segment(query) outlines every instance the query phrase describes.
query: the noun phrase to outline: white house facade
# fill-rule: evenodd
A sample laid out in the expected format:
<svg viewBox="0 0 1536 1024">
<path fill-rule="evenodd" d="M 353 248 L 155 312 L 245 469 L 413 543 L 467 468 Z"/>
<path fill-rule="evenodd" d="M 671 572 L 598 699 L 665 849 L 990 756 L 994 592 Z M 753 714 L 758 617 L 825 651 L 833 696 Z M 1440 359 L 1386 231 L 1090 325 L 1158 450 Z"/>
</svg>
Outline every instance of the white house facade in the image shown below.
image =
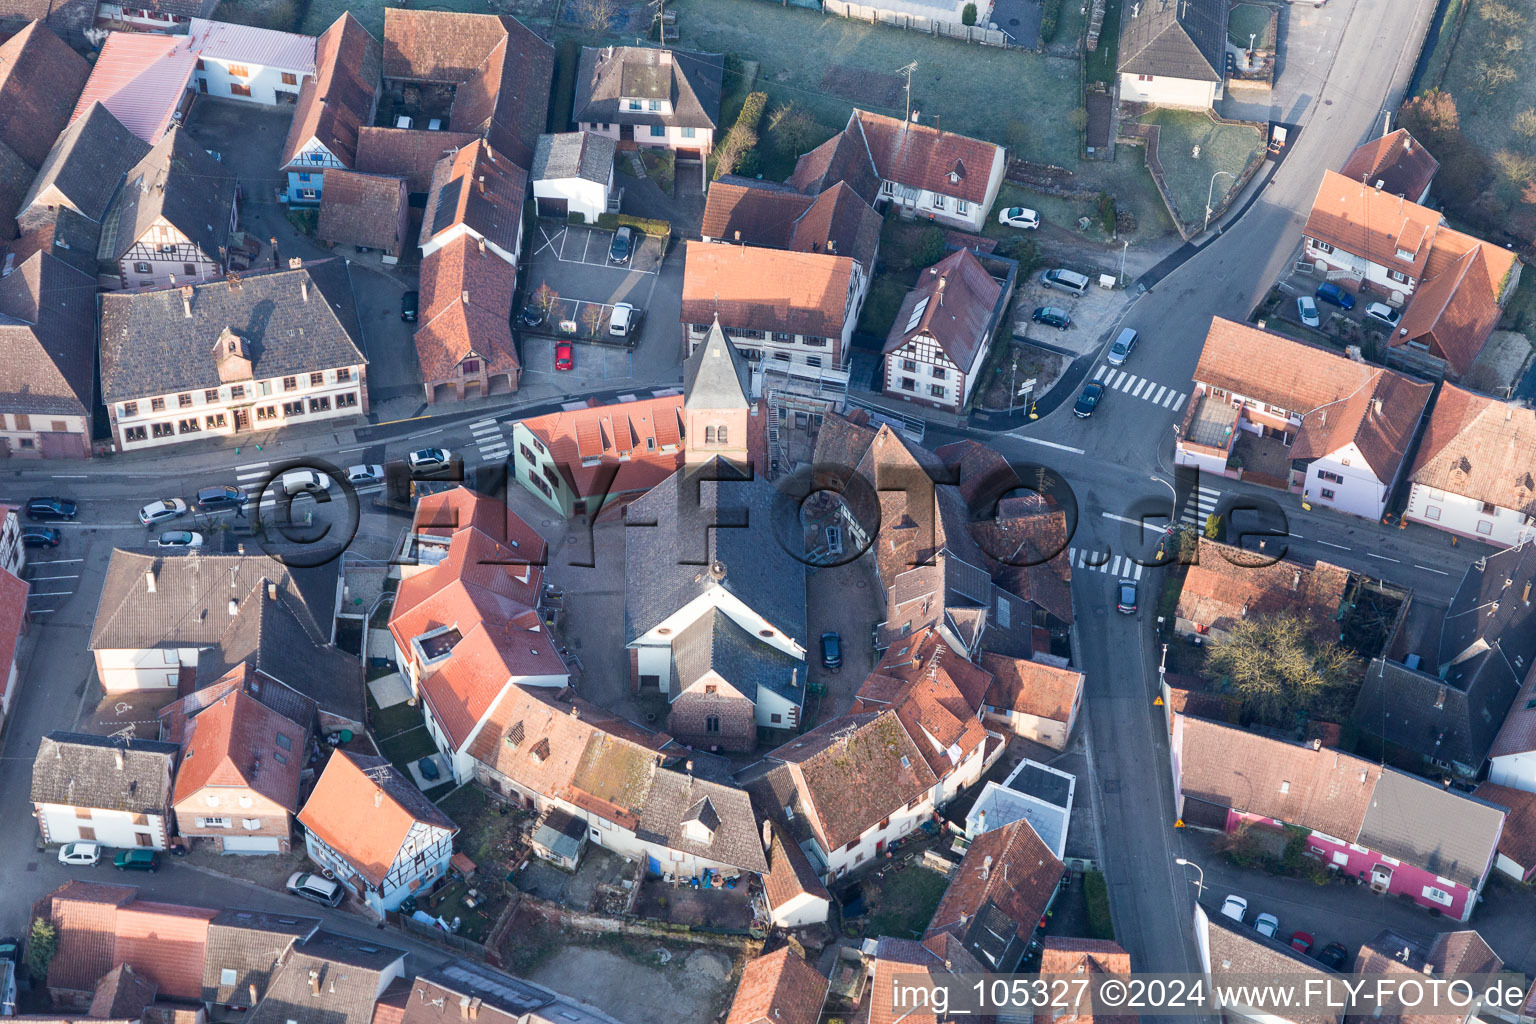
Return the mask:
<svg viewBox="0 0 1536 1024">
<path fill-rule="evenodd" d="M 364 902 L 371 911 L 382 918 L 386 912 L 398 910 L 402 901 L 428 886 L 445 873 L 452 854 L 453 830 L 418 821 L 411 829 L 389 869 L 382 884 L 377 886 L 363 881 L 347 858 L 320 839 L 311 831 L 305 831 L 306 853 L 313 862 L 331 871 L 341 885 Z"/>
<path fill-rule="evenodd" d="M 189 25 L 188 46 L 199 55 L 193 74 L 194 86 L 200 94 L 268 105 L 296 105 L 304 77 L 315 73 L 316 39 L 310 36 L 194 18 Z"/>
<path fill-rule="evenodd" d="M 1490 757 L 1488 781 L 1502 786 L 1527 792 L 1536 793 L 1536 750 L 1528 750 Z"/>
<path fill-rule="evenodd" d="M 1163 75 L 1138 74 L 1122 72 L 1120 76 L 1120 95 L 1123 101 L 1142 103 L 1155 106 L 1196 109 L 1208 109 L 1223 97 L 1222 82 L 1180 78 Z"/>
<path fill-rule="evenodd" d="M 1521 510 L 1504 507 L 1475 498 L 1434 489 L 1414 482 L 1403 517 L 1411 521 L 1504 548 L 1518 545 L 1536 537 L 1536 519 Z"/>
<path fill-rule="evenodd" d="M 985 197 L 982 201 L 971 201 L 928 183 L 926 187 L 882 178 L 879 196 L 906 213 L 917 218 L 948 224 L 972 232 L 980 232 L 985 226 L 1003 180 L 1006 161 L 1006 149 L 994 146 L 991 165 L 982 169 L 988 175 Z M 961 178 L 952 171 L 947 179 L 952 185 L 959 186 Z"/>
<path fill-rule="evenodd" d="M 1385 511 L 1392 480 L 1383 481 L 1376 475 L 1356 444 L 1352 443 L 1336 451 L 1316 459 L 1309 464 L 1303 494 L 1304 500 L 1360 517 L 1379 520 Z"/>
<path fill-rule="evenodd" d="M 40 803 L 34 810 L 43 842 L 60 844 L 79 841 L 90 841 L 116 849 L 144 848 L 158 850 L 166 849 L 169 834 L 166 817 L 160 814 L 142 814 L 111 810 Z"/>
</svg>

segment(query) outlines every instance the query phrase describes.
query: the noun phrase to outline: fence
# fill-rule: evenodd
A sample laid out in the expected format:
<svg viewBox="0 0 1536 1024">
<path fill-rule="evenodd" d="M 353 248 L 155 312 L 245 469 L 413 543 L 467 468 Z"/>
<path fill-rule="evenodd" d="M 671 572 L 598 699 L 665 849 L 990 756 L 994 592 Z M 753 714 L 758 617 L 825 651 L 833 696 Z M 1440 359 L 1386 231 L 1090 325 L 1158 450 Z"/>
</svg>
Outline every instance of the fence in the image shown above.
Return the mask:
<svg viewBox="0 0 1536 1024">
<path fill-rule="evenodd" d="M 825 12 L 849 19 L 888 26 L 985 45 L 1004 47 L 1009 46 L 1008 37 L 1003 31 L 990 29 L 977 25 L 969 26 L 938 20 L 927 16 L 908 14 L 840 0 L 823 0 L 822 8 Z"/>
</svg>

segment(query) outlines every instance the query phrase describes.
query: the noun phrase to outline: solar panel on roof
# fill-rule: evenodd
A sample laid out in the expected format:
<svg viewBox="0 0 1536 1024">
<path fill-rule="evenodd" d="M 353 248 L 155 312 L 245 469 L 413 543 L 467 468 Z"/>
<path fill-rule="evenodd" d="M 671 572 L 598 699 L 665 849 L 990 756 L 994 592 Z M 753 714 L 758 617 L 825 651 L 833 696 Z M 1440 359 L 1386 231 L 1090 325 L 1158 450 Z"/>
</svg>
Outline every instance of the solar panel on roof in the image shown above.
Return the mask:
<svg viewBox="0 0 1536 1024">
<path fill-rule="evenodd" d="M 432 227 L 432 234 L 436 235 L 453 224 L 456 219 L 460 193 L 464 183 L 463 177 L 451 180 L 441 189 Z"/>
<path fill-rule="evenodd" d="M 923 296 L 914 307 L 905 330 L 910 333 L 918 325 L 929 302 L 929 297 Z"/>
</svg>

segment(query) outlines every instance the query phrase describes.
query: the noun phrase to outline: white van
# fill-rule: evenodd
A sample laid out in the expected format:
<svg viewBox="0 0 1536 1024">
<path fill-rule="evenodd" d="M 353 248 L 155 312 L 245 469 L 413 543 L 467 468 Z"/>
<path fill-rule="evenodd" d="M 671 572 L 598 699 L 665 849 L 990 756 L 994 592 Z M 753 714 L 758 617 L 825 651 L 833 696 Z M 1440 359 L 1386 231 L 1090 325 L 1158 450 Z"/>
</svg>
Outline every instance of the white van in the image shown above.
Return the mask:
<svg viewBox="0 0 1536 1024">
<path fill-rule="evenodd" d="M 284 473 L 281 479 L 283 491 L 289 497 L 305 493 L 315 494 L 329 490 L 331 482 L 326 474 L 310 469 L 299 469 Z"/>
<path fill-rule="evenodd" d="M 337 882 L 328 880 L 318 874 L 297 872 L 288 877 L 286 888 L 290 893 L 326 906 L 335 907 L 341 902 L 345 894 L 343 887 Z"/>
<path fill-rule="evenodd" d="M 616 337 L 626 337 L 632 329 L 636 320 L 636 310 L 631 304 L 622 302 L 614 305 L 610 318 L 610 335 Z"/>
<path fill-rule="evenodd" d="M 1080 296 L 1086 293 L 1091 283 L 1090 279 L 1085 275 L 1062 268 L 1057 268 L 1046 271 L 1042 274 L 1041 282 L 1044 286 L 1068 292 Z"/>
</svg>

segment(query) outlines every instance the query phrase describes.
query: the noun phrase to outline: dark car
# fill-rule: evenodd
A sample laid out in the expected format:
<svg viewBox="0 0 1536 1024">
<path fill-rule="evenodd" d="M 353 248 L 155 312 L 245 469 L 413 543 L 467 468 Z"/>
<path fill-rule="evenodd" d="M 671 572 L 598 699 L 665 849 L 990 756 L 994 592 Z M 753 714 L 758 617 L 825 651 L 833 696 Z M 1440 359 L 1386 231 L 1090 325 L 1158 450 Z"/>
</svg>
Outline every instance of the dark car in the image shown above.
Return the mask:
<svg viewBox="0 0 1536 1024">
<path fill-rule="evenodd" d="M 429 781 L 437 781 L 441 776 L 441 772 L 435 761 L 434 756 L 431 755 L 420 758 L 417 764 L 418 769 L 423 778 Z"/>
<path fill-rule="evenodd" d="M 1341 943 L 1333 942 L 1325 946 L 1315 957 L 1319 963 L 1334 970 L 1342 970 L 1349 960 L 1348 950 Z"/>
<path fill-rule="evenodd" d="M 1315 295 L 1317 300 L 1337 306 L 1345 310 L 1351 310 L 1355 305 L 1355 297 L 1333 282 L 1326 282 L 1318 286 Z"/>
<path fill-rule="evenodd" d="M 28 499 L 25 508 L 25 513 L 28 519 L 35 521 L 56 520 L 74 520 L 79 512 L 75 501 L 56 497 L 35 497 Z"/>
<path fill-rule="evenodd" d="M 1120 580 L 1118 586 L 1117 610 L 1122 613 L 1133 614 L 1137 611 L 1137 602 L 1138 592 L 1137 583 L 1133 580 Z"/>
<path fill-rule="evenodd" d="M 62 539 L 62 532 L 56 528 L 46 527 L 28 526 L 22 528 L 21 533 L 22 541 L 26 547 L 57 547 Z"/>
<path fill-rule="evenodd" d="M 401 317 L 403 321 L 413 322 L 418 319 L 419 299 L 419 291 L 412 290 L 403 293 L 401 303 Z"/>
<path fill-rule="evenodd" d="M 224 485 L 201 489 L 197 492 L 195 503 L 200 511 L 209 512 L 243 507 L 248 497 L 245 490 L 236 486 Z"/>
<path fill-rule="evenodd" d="M 1066 330 L 1071 324 L 1070 315 L 1064 310 L 1054 307 L 1037 307 L 1032 314 L 1032 321 L 1061 329 Z"/>
<path fill-rule="evenodd" d="M 840 634 L 833 632 L 827 632 L 822 634 L 820 639 L 823 665 L 827 668 L 836 671 L 840 669 L 842 663 Z"/>
<path fill-rule="evenodd" d="M 525 305 L 520 316 L 521 323 L 527 328 L 536 328 L 542 326 L 547 318 L 544 311 L 533 305 Z"/>
<path fill-rule="evenodd" d="M 1087 418 L 1092 415 L 1100 401 L 1104 392 L 1104 386 L 1102 382 L 1096 381 L 1090 381 L 1082 390 L 1074 406 L 1074 414 L 1079 418 Z"/>
<path fill-rule="evenodd" d="M 634 245 L 633 239 L 634 229 L 628 226 L 621 226 L 616 231 L 610 246 L 609 259 L 616 264 L 625 264 L 629 261 Z"/>
<path fill-rule="evenodd" d="M 113 862 L 115 868 L 120 871 L 132 870 L 154 872 L 158 871 L 159 863 L 159 855 L 152 850 L 134 849 L 123 851 L 116 855 Z"/>
</svg>

